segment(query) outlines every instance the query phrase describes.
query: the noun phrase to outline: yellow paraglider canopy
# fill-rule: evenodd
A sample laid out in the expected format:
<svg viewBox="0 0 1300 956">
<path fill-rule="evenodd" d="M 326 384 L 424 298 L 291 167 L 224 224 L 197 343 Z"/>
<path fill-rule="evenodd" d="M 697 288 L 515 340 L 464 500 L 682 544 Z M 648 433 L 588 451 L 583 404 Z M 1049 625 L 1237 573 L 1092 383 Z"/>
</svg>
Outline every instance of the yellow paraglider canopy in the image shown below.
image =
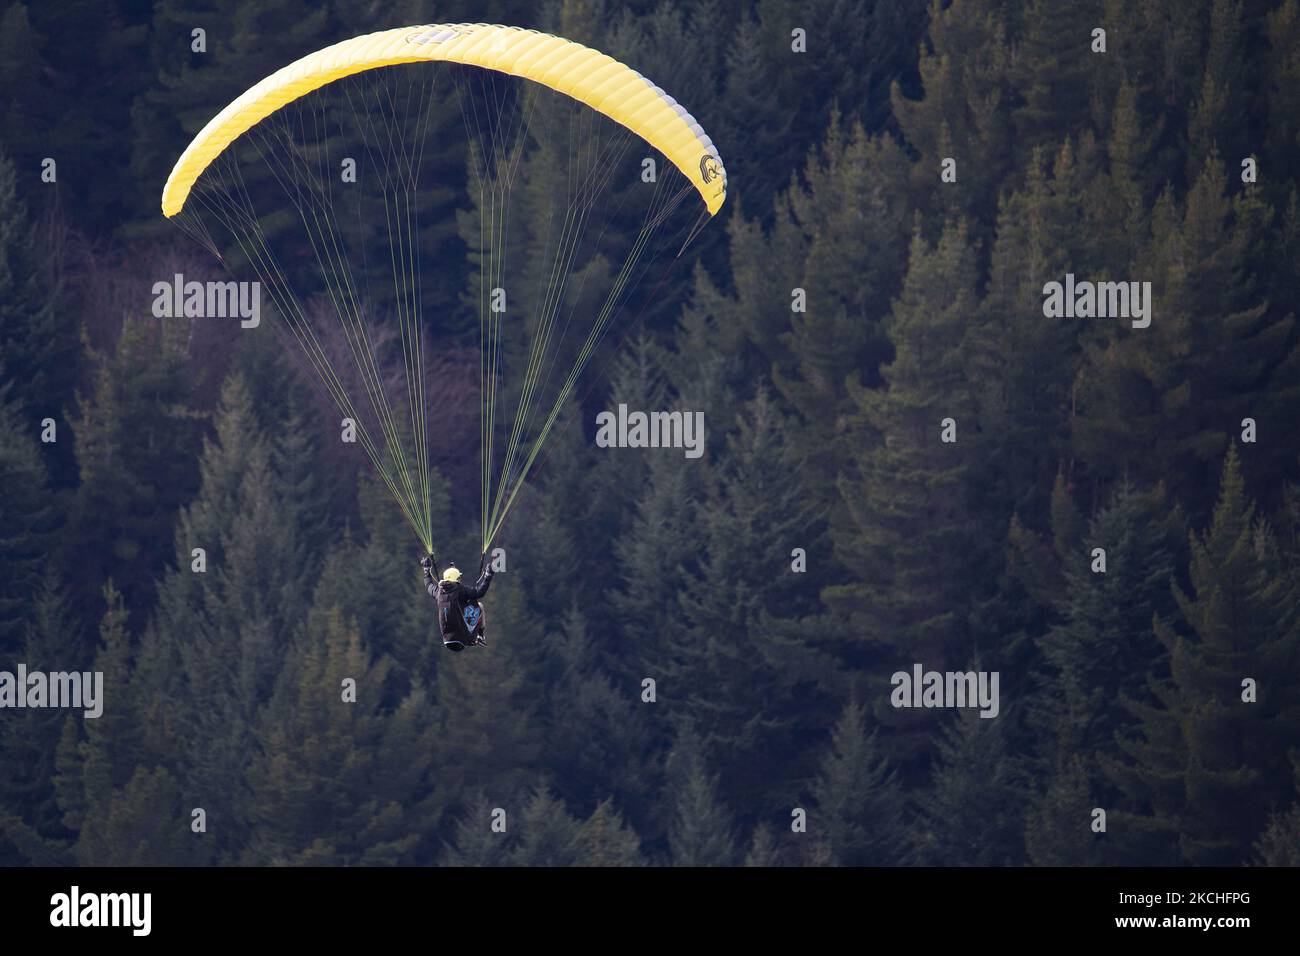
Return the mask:
<svg viewBox="0 0 1300 956">
<path fill-rule="evenodd" d="M 605 338 L 622 308 L 637 300 L 644 311 L 654 297 L 632 291 L 655 261 L 676 261 L 726 199 L 727 177 L 716 147 L 690 114 L 650 80 L 604 53 L 553 35 L 496 24 L 446 24 L 404 27 L 356 37 L 305 56 L 254 85 L 218 113 L 187 145 L 163 187 L 162 212 L 230 267 L 253 272 L 313 374 L 335 405 L 427 552 L 431 552 L 435 513 L 429 389 L 441 383 L 426 361 L 425 322 L 433 318 L 444 330 L 456 324 L 448 286 L 426 306 L 423 289 L 440 274 L 420 264 L 454 233 L 465 246 L 465 263 L 478 282 L 481 547 L 486 553 L 535 468 L 548 435 L 573 401 L 579 377 L 597 354 L 618 349 Z M 334 172 L 334 159 L 363 162 L 361 178 Z M 465 457 L 463 441 L 438 443 L 453 464 Z M 465 123 L 465 139 L 448 133 L 454 111 Z M 447 159 L 464 142 L 464 169 Z M 654 175 L 646 176 L 648 153 L 656 153 Z M 447 197 L 466 200 L 454 211 Z"/>
<path fill-rule="evenodd" d="M 609 56 L 575 42 L 524 28 L 483 24 L 440 24 L 392 29 L 349 39 L 301 58 L 253 86 L 214 117 L 186 148 L 169 176 L 162 195 L 162 211 L 168 218 L 180 213 L 196 180 L 216 157 L 240 135 L 288 103 L 338 79 L 380 67 L 424 61 L 448 61 L 501 72 L 537 82 L 592 107 L 643 138 L 667 157 L 699 192 L 710 214 L 716 214 L 725 200 L 726 174 L 717 150 L 696 121 L 674 99 L 637 72 Z"/>
</svg>

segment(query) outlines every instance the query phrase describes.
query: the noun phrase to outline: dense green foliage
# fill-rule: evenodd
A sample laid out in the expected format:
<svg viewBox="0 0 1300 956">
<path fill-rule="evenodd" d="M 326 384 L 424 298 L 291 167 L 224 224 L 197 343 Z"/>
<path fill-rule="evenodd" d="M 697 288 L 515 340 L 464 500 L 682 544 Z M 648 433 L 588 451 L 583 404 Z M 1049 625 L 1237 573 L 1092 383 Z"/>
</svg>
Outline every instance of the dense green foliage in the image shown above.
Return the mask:
<svg viewBox="0 0 1300 956">
<path fill-rule="evenodd" d="M 0 864 L 893 865 L 1296 864 L 1300 837 L 1300 286 L 1300 0 L 673 0 L 462 3 L 457 18 L 545 28 L 607 51 L 657 79 L 702 121 L 728 165 L 730 200 L 566 419 L 500 541 L 508 560 L 487 601 L 491 647 L 455 656 L 441 650 L 412 540 L 392 503 L 335 431 L 336 419 L 268 331 L 151 317 L 149 287 L 179 271 L 218 275 L 213 262 L 158 215 L 158 193 L 181 147 L 224 103 L 289 60 L 351 35 L 427 19 L 427 4 L 404 0 L 120 0 L 49 4 L 0 1 L 0 669 L 103 670 L 106 712 L 0 711 Z M 437 220 L 421 236 L 427 298 L 442 302 L 435 399 L 445 445 L 475 435 L 477 346 L 462 153 L 448 146 Z M 597 449 L 592 416 L 623 401 L 633 408 L 704 410 L 707 454 Z M 1000 672 L 999 717 L 890 707 L 890 675 L 915 665 Z M 1152 283 L 1153 322 L 1043 317 L 1043 285 L 1065 276 Z M 477 531 L 475 469 L 447 452 L 433 493 L 440 554 L 471 563 Z M 190 52 L 193 28 L 207 30 L 207 53 Z M 41 181 L 43 158 L 58 160 L 57 183 Z"/>
</svg>

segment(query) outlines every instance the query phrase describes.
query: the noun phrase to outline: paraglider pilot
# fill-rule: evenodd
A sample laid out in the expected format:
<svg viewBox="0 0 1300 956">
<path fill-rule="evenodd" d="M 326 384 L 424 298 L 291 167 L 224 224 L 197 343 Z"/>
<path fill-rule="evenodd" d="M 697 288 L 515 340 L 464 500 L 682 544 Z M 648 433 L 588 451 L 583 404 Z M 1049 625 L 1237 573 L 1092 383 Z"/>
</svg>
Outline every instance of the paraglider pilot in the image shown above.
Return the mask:
<svg viewBox="0 0 1300 956">
<path fill-rule="evenodd" d="M 459 652 L 469 646 L 485 646 L 483 610 L 478 601 L 486 594 L 494 573 L 490 567 L 485 568 L 477 583 L 472 587 L 461 583 L 461 571 L 452 564 L 439 575 L 433 555 L 428 555 L 421 560 L 427 592 L 436 599 L 439 628 L 445 645 L 450 650 Z"/>
</svg>

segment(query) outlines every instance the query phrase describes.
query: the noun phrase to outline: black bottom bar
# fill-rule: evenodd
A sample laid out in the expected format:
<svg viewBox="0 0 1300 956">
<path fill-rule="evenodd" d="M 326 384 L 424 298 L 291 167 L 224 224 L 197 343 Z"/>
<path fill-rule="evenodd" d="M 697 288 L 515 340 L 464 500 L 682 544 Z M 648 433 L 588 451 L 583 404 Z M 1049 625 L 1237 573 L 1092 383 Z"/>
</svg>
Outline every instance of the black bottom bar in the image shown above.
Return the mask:
<svg viewBox="0 0 1300 956">
<path fill-rule="evenodd" d="M 436 945 L 442 932 L 447 944 L 467 931 L 483 935 L 482 945 L 499 946 L 503 938 L 524 938 L 536 944 L 583 940 L 621 946 L 689 931 L 695 944 L 708 938 L 731 943 L 783 932 L 850 932 L 856 940 L 915 935 L 917 942 L 1094 938 L 1181 939 L 1196 935 L 1230 943 L 1243 933 L 1280 932 L 1293 922 L 1297 869 L 903 869 L 893 870 L 775 869 L 689 870 L 660 868 L 628 870 L 420 869 L 37 869 L 0 871 L 0 916 L 6 943 L 38 935 L 47 940 L 76 933 L 79 943 L 156 939 L 171 944 L 366 942 L 413 935 Z M 108 899 L 102 894 L 148 894 L 148 936 L 135 934 L 145 926 L 144 896 Z M 117 920 L 118 926 L 53 926 L 50 920 L 72 923 Z"/>
</svg>

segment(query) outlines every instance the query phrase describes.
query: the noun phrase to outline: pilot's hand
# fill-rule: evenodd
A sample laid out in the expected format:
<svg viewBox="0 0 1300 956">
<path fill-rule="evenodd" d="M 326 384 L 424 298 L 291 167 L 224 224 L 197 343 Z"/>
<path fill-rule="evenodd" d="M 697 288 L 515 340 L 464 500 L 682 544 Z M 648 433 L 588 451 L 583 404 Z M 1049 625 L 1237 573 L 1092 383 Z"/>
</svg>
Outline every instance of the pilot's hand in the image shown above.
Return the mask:
<svg viewBox="0 0 1300 956">
<path fill-rule="evenodd" d="M 432 569 L 433 561 L 432 556 L 430 555 L 421 558 L 420 563 L 421 567 L 426 571 L 430 571 Z"/>
</svg>

